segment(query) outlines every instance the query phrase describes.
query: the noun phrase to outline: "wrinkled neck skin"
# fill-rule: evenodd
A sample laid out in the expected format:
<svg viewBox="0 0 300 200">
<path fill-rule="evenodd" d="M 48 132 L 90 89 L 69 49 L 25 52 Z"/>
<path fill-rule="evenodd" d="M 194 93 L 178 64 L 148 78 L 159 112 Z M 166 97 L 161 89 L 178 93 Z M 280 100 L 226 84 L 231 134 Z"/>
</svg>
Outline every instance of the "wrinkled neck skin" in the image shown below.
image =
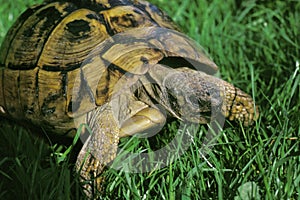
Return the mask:
<svg viewBox="0 0 300 200">
<path fill-rule="evenodd" d="M 258 117 L 258 109 L 255 105 L 253 99 L 247 94 L 230 84 L 216 77 L 207 74 L 203 72 L 184 67 L 174 69 L 157 63 L 155 66 L 151 67 L 148 73 L 139 80 L 140 85 L 135 93 L 141 101 L 145 102 L 149 105 L 161 109 L 160 105 L 172 116 L 184 121 L 205 124 L 215 120 L 216 118 L 225 117 L 232 121 L 240 121 L 245 126 L 251 125 Z"/>
<path fill-rule="evenodd" d="M 150 68 L 150 69 L 146 76 L 140 79 L 141 85 L 140 90 L 145 90 L 149 97 L 142 95 L 146 93 L 141 91 L 139 94 L 143 94 L 138 97 L 149 104 L 153 104 L 153 100 L 163 107 L 170 115 L 184 121 L 205 124 L 203 123 L 208 123 L 217 115 L 219 115 L 222 110 L 223 99 L 222 95 L 223 95 L 222 87 L 215 83 L 221 80 L 214 77 L 198 71 L 183 67 L 174 69 L 163 65 L 158 64 Z"/>
</svg>

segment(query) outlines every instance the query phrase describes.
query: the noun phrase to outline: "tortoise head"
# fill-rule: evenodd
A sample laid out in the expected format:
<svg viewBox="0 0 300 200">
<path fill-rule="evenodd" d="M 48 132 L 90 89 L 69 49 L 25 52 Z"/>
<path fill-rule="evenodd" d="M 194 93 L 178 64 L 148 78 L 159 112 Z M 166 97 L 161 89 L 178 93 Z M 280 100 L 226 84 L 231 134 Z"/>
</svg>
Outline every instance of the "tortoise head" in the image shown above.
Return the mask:
<svg viewBox="0 0 300 200">
<path fill-rule="evenodd" d="M 247 126 L 257 119 L 258 112 L 251 97 L 239 89 L 228 83 L 216 77 L 212 76 L 200 71 L 193 70 L 189 68 L 177 68 L 174 73 L 172 73 L 164 78 L 163 84 L 166 91 L 166 96 L 171 112 L 175 117 L 188 121 L 196 123 L 208 123 L 218 117 L 225 117 L 232 121 L 241 121 L 243 125 Z"/>
<path fill-rule="evenodd" d="M 214 78 L 209 76 L 202 72 L 195 71 L 187 68 L 181 68 L 176 70 L 176 72 L 172 73 L 165 77 L 164 82 L 164 87 L 166 90 L 167 97 L 171 111 L 176 117 L 186 121 L 205 124 L 205 123 L 209 123 L 212 117 L 216 115 L 218 111 L 221 111 L 222 107 L 223 100 L 221 95 L 220 88 L 209 78 Z"/>
</svg>

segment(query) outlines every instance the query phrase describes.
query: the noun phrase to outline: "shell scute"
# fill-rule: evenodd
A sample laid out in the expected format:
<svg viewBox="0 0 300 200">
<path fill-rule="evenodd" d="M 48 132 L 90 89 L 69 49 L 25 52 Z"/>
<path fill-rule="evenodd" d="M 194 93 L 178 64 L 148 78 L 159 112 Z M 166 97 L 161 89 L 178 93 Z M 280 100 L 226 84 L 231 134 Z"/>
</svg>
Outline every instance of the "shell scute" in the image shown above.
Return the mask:
<svg viewBox="0 0 300 200">
<path fill-rule="evenodd" d="M 0 62 L 4 68 L 1 72 L 2 81 L 0 87 L 0 107 L 7 110 L 8 114 L 14 117 L 27 119 L 36 124 L 44 124 L 45 129 L 58 133 L 66 131 L 74 126 L 69 120 L 106 103 L 114 93 L 121 91 L 124 86 L 129 87 L 137 82 L 139 77 L 146 74 L 153 65 L 162 62 L 166 58 L 173 58 L 182 57 L 189 62 L 205 66 L 213 73 L 218 68 L 186 37 L 173 30 L 177 28 L 166 14 L 156 7 L 145 1 L 113 0 L 100 0 L 91 2 L 83 1 L 69 1 L 51 2 L 30 8 L 22 15 L 11 29 L 4 42 L 1 49 Z"/>
</svg>

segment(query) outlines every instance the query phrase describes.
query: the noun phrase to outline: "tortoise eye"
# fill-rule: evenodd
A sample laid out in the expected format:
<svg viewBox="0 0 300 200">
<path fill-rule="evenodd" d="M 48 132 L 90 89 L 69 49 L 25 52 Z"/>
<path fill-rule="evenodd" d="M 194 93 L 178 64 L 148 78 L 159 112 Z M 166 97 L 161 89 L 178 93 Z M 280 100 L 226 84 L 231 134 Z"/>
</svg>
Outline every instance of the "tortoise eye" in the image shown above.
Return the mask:
<svg viewBox="0 0 300 200">
<path fill-rule="evenodd" d="M 181 107 L 180 106 L 178 100 L 178 96 L 176 96 L 173 92 L 169 92 L 167 93 L 168 95 L 168 100 L 172 108 L 172 109 L 177 110 Z"/>
<path fill-rule="evenodd" d="M 200 100 L 197 96 L 193 95 L 192 95 L 188 97 L 188 102 L 190 102 L 192 104 L 194 104 L 192 105 L 197 107 L 201 105 L 201 101 Z"/>
</svg>

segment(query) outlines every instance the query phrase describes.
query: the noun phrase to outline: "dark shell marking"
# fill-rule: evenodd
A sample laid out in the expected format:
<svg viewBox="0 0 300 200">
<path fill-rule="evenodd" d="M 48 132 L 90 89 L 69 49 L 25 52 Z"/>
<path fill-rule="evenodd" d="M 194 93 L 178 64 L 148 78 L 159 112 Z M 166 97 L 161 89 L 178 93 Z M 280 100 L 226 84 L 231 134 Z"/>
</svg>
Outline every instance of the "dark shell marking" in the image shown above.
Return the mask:
<svg viewBox="0 0 300 200">
<path fill-rule="evenodd" d="M 125 35 L 126 39 L 115 38 L 110 44 L 102 45 L 95 56 L 88 56 L 101 42 L 120 32 L 128 31 L 134 28 L 159 26 L 168 28 L 177 29 L 168 16 L 156 7 L 147 2 L 137 1 L 123 1 L 111 0 L 96 4 L 84 2 L 52 2 L 30 8 L 24 12 L 8 32 L 0 51 L 0 65 L 6 67 L 0 71 L 0 107 L 5 110 L 5 115 L 15 119 L 28 120 L 37 125 L 43 125 L 46 130 L 60 134 L 74 128 L 71 120 L 74 116 L 74 112 L 78 111 L 84 103 L 93 104 L 98 106 L 108 101 L 116 82 L 125 74 L 143 74 L 147 72 L 149 65 L 158 62 L 167 56 L 175 56 L 163 51 L 144 40 L 161 41 L 161 46 L 167 45 L 170 50 L 173 44 L 163 43 L 170 37 L 157 32 L 143 38 L 142 33 L 135 35 Z M 133 51 L 129 53 L 138 55 L 127 65 L 123 64 L 127 58 L 117 59 L 118 64 L 110 59 L 118 51 L 122 51 L 122 47 L 125 50 L 129 48 Z M 184 46 L 174 51 L 186 55 L 193 54 L 203 54 L 189 47 L 188 41 L 183 41 L 188 49 L 183 50 Z M 89 88 L 96 71 L 103 75 L 95 92 Z M 72 96 L 74 85 L 81 89 L 76 98 Z M 174 40 L 182 37 L 173 32 Z M 89 65 L 96 65 L 103 66 L 95 69 Z M 216 70 L 216 66 L 212 64 L 210 68 Z M 139 44 L 141 49 L 134 52 Z M 78 76 L 82 77 L 76 82 L 75 80 Z"/>
</svg>

